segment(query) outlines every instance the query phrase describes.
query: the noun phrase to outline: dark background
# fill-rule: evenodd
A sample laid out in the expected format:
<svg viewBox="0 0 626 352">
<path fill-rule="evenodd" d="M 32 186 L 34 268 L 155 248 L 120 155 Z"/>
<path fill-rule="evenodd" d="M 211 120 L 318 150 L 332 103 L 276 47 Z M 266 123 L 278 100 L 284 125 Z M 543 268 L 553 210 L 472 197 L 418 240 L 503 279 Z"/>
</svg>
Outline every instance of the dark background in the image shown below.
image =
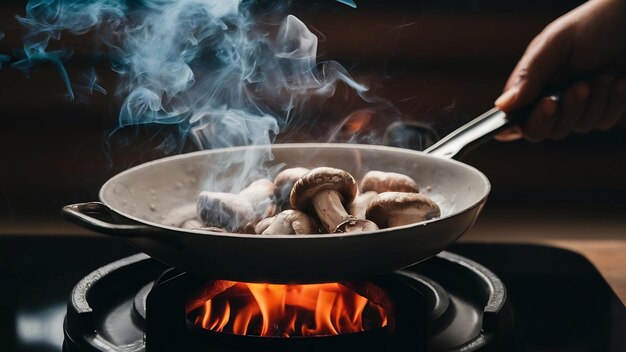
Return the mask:
<svg viewBox="0 0 626 352">
<path fill-rule="evenodd" d="M 549 22 L 578 5 L 579 1 L 383 1 L 358 1 L 359 9 L 352 9 L 329 0 L 313 3 L 308 1 L 295 4 L 293 10 L 309 27 L 326 36 L 319 44 L 321 59 L 333 59 L 345 64 L 356 77 L 365 80 L 376 94 L 393 101 L 407 119 L 432 124 L 442 135 L 490 108 L 500 92 L 509 73 L 531 39 Z M 155 148 L 163 139 L 157 128 L 142 128 L 131 131 L 136 135 L 131 144 L 122 148 L 106 137 L 115 122 L 121 99 L 114 94 L 92 96 L 81 102 L 68 101 L 59 75 L 52 65 L 40 64 L 28 76 L 7 66 L 0 70 L 0 232 L 38 232 L 53 228 L 72 232 L 73 227 L 64 227 L 59 208 L 68 203 L 96 200 L 99 188 L 111 176 L 133 165 L 165 156 Z M 493 190 L 485 217 L 526 212 L 565 214 L 564 220 L 585 217 L 622 219 L 626 211 L 626 126 L 622 120 L 614 130 L 571 136 L 562 141 L 550 141 L 534 144 L 523 141 L 508 143 L 490 142 L 471 153 L 463 160 L 484 172 L 492 182 Z M 25 1 L 3 1 L 0 5 L 0 29 L 6 36 L 0 43 L 0 54 L 9 54 L 21 45 L 22 30 L 14 18 L 24 13 Z M 75 57 L 67 64 L 72 74 L 90 65 L 89 36 L 81 38 L 65 37 L 63 43 L 76 49 Z M 96 68 L 103 85 L 113 92 L 117 78 L 106 63 L 102 62 Z"/>
</svg>

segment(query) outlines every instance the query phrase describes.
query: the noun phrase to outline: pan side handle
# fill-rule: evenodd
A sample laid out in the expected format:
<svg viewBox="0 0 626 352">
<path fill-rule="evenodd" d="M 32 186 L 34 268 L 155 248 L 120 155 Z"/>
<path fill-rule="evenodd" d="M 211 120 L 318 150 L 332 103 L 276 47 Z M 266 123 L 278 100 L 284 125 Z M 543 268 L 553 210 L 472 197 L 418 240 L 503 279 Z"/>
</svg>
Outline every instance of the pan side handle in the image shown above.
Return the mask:
<svg viewBox="0 0 626 352">
<path fill-rule="evenodd" d="M 87 202 L 68 205 L 62 208 L 62 213 L 67 219 L 86 228 L 109 235 L 121 237 L 135 237 L 144 235 L 150 233 L 158 232 L 158 230 L 149 226 L 138 224 L 117 224 L 98 219 L 96 215 L 109 215 L 113 213 L 107 206 L 100 202 Z"/>
<path fill-rule="evenodd" d="M 512 125 L 517 119 L 518 113 L 512 116 L 495 107 L 457 129 L 446 136 L 436 143 L 423 151 L 432 155 L 448 158 L 459 158 L 475 147 L 491 139 L 494 134 L 508 126 Z"/>
</svg>

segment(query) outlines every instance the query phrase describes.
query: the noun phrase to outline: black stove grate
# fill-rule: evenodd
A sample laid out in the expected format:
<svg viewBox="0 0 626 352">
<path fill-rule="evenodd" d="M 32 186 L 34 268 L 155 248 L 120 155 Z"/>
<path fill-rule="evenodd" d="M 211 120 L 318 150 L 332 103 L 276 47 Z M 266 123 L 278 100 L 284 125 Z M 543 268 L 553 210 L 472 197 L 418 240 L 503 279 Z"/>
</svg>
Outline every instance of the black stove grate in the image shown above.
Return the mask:
<svg viewBox="0 0 626 352">
<path fill-rule="evenodd" d="M 185 304 L 190 294 L 203 285 L 208 280 L 174 269 L 164 270 L 163 266 L 141 254 L 123 259 L 96 270 L 77 284 L 70 299 L 65 326 L 65 351 L 109 351 L 124 350 L 157 352 L 162 351 L 294 351 L 332 350 L 355 351 L 399 351 L 410 345 L 412 351 L 473 351 L 500 344 L 509 334 L 513 321 L 503 284 L 495 275 L 479 264 L 454 254 L 445 252 L 421 264 L 386 276 L 372 279 L 373 283 L 385 290 L 394 303 L 396 314 L 393 332 L 383 328 L 359 333 L 325 337 L 299 338 L 276 338 L 244 336 L 212 332 L 194 327 L 187 319 Z"/>
</svg>

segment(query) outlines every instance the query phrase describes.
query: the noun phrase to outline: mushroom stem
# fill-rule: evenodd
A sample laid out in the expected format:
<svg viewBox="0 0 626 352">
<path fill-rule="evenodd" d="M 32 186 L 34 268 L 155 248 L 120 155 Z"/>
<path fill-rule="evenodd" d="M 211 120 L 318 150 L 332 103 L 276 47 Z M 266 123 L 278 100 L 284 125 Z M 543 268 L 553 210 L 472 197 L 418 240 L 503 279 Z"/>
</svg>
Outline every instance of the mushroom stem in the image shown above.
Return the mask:
<svg viewBox="0 0 626 352">
<path fill-rule="evenodd" d="M 342 204 L 341 198 L 338 192 L 333 190 L 323 190 L 314 195 L 311 202 L 315 211 L 326 230 L 330 233 L 334 233 L 338 225 L 339 225 L 355 217 L 349 214 L 348 214 Z"/>
<path fill-rule="evenodd" d="M 314 220 L 305 213 L 298 210 L 285 210 L 274 217 L 270 225 L 265 228 L 262 232 L 263 235 L 274 235 L 297 234 L 315 234 L 320 232 L 319 227 L 315 220 Z"/>
</svg>

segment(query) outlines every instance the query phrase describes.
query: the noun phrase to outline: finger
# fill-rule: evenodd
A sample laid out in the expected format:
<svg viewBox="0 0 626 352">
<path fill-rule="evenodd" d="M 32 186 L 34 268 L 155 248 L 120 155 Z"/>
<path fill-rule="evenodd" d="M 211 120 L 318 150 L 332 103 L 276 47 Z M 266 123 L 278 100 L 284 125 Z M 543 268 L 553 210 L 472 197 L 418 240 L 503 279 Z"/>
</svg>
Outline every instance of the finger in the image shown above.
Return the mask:
<svg viewBox="0 0 626 352">
<path fill-rule="evenodd" d="M 522 130 L 524 138 L 531 142 L 538 142 L 547 138 L 551 133 L 556 123 L 556 112 L 558 104 L 556 97 L 543 97 L 533 109 L 525 124 L 523 125 Z"/>
<path fill-rule="evenodd" d="M 575 132 L 584 133 L 591 131 L 601 118 L 607 106 L 609 93 L 612 84 L 614 80 L 614 76 L 606 75 L 592 77 L 590 95 L 585 112 L 574 127 L 573 129 Z"/>
<path fill-rule="evenodd" d="M 620 78 L 614 82 L 609 95 L 607 107 L 603 116 L 596 126 L 597 129 L 602 130 L 606 130 L 612 128 L 626 112 L 626 78 Z"/>
<path fill-rule="evenodd" d="M 590 93 L 590 89 L 588 84 L 584 82 L 579 82 L 571 86 L 564 92 L 558 113 L 557 122 L 551 134 L 551 138 L 556 139 L 563 139 L 569 134 L 582 116 L 586 109 L 587 100 Z"/>
<path fill-rule="evenodd" d="M 565 58 L 570 48 L 570 43 L 563 32 L 548 28 L 533 40 L 511 74 L 505 87 L 505 92 L 496 100 L 495 105 L 502 110 L 506 112 L 510 112 L 521 107 L 528 105 L 536 99 L 548 81 L 553 78 L 555 73 Z"/>
<path fill-rule="evenodd" d="M 517 140 L 521 138 L 522 138 L 522 134 L 521 130 L 519 126 L 513 126 L 501 132 L 494 136 L 494 140 L 495 139 L 502 142 L 507 142 Z"/>
</svg>

